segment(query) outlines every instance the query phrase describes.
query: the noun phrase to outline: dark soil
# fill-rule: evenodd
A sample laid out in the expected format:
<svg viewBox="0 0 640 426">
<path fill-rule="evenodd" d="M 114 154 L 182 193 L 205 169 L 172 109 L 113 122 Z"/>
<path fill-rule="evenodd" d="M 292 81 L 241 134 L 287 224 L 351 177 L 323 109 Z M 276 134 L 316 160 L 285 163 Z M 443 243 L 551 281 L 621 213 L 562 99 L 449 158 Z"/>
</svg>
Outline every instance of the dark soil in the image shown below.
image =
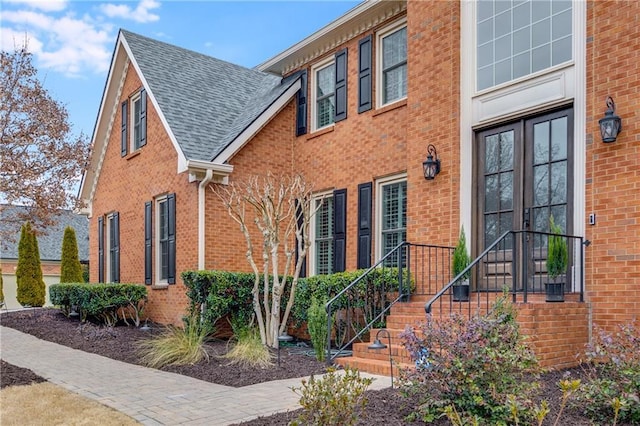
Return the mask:
<svg viewBox="0 0 640 426">
<path fill-rule="evenodd" d="M 82 324 L 76 319 L 68 319 L 56 309 L 34 309 L 25 311 L 4 313 L 0 317 L 0 325 L 13 328 L 45 340 L 130 363 L 139 364 L 136 352 L 137 343 L 162 330 L 161 326 L 153 325 L 149 332 L 132 326 L 102 327 L 89 322 Z M 308 347 L 303 347 L 304 342 L 281 348 L 280 367 L 276 366 L 277 352 L 273 350 L 274 366 L 262 369 L 229 364 L 227 360 L 220 358 L 229 348 L 227 341 L 214 340 L 206 344 L 210 358 L 194 365 L 162 368 L 165 370 L 224 385 L 238 387 L 268 381 L 319 374 L 326 371 L 326 364 L 316 361 Z M 358 424 L 365 425 L 402 425 L 407 423 L 405 419 L 417 402 L 402 396 L 397 390 L 385 389 L 378 391 L 369 391 L 367 408 L 360 418 Z M 555 420 L 561 394 L 557 384 L 566 372 L 551 372 L 542 376 L 543 398 L 550 402 L 551 413 L 547 417 L 544 425 L 551 425 Z M 1 373 L 2 387 L 44 380 L 32 372 L 13 366 L 3 361 Z M 250 425 L 286 425 L 299 414 L 294 411 L 254 420 L 243 424 Z M 566 408 L 558 424 L 576 426 L 591 425 L 591 422 L 574 409 Z M 581 369 L 572 369 L 571 378 L 581 378 Z M 434 425 L 447 425 L 448 421 L 442 419 Z M 410 424 L 420 425 L 425 423 L 418 421 Z"/>
</svg>

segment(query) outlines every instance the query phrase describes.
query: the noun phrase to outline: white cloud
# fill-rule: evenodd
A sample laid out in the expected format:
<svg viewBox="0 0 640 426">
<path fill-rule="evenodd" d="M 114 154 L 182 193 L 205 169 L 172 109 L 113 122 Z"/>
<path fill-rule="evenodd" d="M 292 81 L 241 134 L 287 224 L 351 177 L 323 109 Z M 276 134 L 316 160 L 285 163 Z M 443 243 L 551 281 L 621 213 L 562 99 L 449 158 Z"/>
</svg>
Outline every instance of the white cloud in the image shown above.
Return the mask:
<svg viewBox="0 0 640 426">
<path fill-rule="evenodd" d="M 12 52 L 17 49 L 21 49 L 24 45 L 25 41 L 27 42 L 27 50 L 33 54 L 39 54 L 42 50 L 43 43 L 36 38 L 34 34 L 24 31 L 16 31 L 10 28 L 1 27 L 0 30 L 0 49 L 7 52 Z"/>
<path fill-rule="evenodd" d="M 142 23 L 153 22 L 159 20 L 159 15 L 151 13 L 151 10 L 160 7 L 160 3 L 155 0 L 140 0 L 136 8 L 134 9 L 127 5 L 119 4 L 106 4 L 99 6 L 104 14 L 110 17 L 115 17 L 132 20 Z"/>
<path fill-rule="evenodd" d="M 68 2 L 67 0 L 2 0 L 6 3 L 11 3 L 15 4 L 26 5 L 32 8 L 50 12 L 60 11 L 64 10 L 67 6 Z"/>
</svg>

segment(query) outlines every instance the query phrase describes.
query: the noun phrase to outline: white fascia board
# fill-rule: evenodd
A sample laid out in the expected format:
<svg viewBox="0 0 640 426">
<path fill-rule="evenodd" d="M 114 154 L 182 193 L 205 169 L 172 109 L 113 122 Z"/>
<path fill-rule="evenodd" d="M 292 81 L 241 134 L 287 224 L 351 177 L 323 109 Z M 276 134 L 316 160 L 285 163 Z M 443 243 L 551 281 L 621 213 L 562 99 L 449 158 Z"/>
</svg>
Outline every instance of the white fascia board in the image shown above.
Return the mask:
<svg viewBox="0 0 640 426">
<path fill-rule="evenodd" d="M 256 66 L 256 70 L 265 71 L 287 57 L 293 54 L 308 45 L 324 37 L 345 23 L 367 10 L 373 7 L 374 5 L 383 0 L 369 0 L 361 3 L 350 10 L 343 15 L 319 30 L 272 58 Z"/>
<path fill-rule="evenodd" d="M 218 164 L 226 163 L 232 157 L 256 134 L 279 112 L 283 109 L 293 96 L 300 90 L 301 86 L 300 78 L 297 78 L 295 82 L 279 97 L 242 132 L 219 154 L 213 160 Z"/>
<path fill-rule="evenodd" d="M 177 169 L 177 173 L 181 173 L 187 169 L 186 165 L 187 160 L 163 113 L 145 77 L 141 71 L 134 56 L 133 56 L 126 40 L 123 36 L 122 38 L 122 44 L 128 55 L 133 66 L 142 82 L 143 86 L 147 92 L 147 98 L 151 101 L 160 120 L 165 130 L 171 141 L 178 156 Z"/>
</svg>

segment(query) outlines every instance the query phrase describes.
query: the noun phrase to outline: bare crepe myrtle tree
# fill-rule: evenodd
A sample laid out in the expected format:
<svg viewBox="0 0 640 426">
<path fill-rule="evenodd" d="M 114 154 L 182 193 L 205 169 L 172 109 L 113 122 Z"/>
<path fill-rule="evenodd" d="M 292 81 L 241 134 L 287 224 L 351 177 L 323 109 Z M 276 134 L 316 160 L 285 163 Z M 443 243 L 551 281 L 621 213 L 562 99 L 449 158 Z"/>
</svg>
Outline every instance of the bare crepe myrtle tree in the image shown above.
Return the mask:
<svg viewBox="0 0 640 426">
<path fill-rule="evenodd" d="M 225 185 L 212 186 L 212 190 L 216 193 L 226 208 L 230 216 L 239 224 L 247 245 L 246 257 L 253 271 L 255 278 L 253 290 L 253 306 L 263 344 L 273 347 L 278 346 L 278 336 L 286 331 L 286 324 L 292 308 L 299 277 L 310 245 L 309 236 L 309 224 L 315 212 L 311 206 L 312 189 L 302 176 L 276 176 L 269 174 L 262 177 L 254 176 L 245 181 L 238 181 Z M 286 292 L 288 300 L 284 313 L 281 318 L 281 305 L 282 297 Z M 258 234 L 262 237 L 262 242 L 254 241 Z M 291 284 L 287 287 L 287 277 L 291 277 Z M 283 255 L 285 262 L 280 262 Z"/>
</svg>

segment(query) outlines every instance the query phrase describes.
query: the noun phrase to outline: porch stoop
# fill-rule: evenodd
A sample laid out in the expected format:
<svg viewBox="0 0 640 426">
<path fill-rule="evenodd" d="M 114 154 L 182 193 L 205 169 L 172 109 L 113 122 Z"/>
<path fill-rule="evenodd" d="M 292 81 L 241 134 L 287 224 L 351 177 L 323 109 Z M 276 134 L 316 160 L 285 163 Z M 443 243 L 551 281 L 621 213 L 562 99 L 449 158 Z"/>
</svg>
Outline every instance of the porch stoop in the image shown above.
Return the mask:
<svg viewBox="0 0 640 426">
<path fill-rule="evenodd" d="M 534 350 L 542 367 L 554 369 L 565 368 L 578 365 L 577 355 L 583 352 L 589 336 L 589 303 L 579 302 L 573 294 L 569 295 L 563 303 L 545 303 L 544 295 L 529 295 L 528 303 L 516 302 L 515 306 L 518 312 L 517 320 L 523 333 Z M 387 318 L 387 329 L 391 337 L 391 357 L 393 361 L 393 377 L 398 377 L 399 367 L 412 367 L 415 363 L 402 345 L 400 336 L 407 326 L 413 326 L 426 321 L 425 304 L 428 296 L 413 296 L 410 302 L 401 302 L 393 305 Z M 335 358 L 334 362 L 342 366 L 349 366 L 363 372 L 390 376 L 391 364 L 389 358 L 389 349 L 368 349 L 379 329 L 372 329 L 369 334 L 370 342 L 354 343 L 352 350 L 352 356 Z M 479 311 L 484 314 L 487 309 L 478 309 L 478 306 L 487 306 L 482 303 L 478 304 L 478 297 L 483 302 L 494 299 L 501 294 L 472 293 L 469 302 L 452 302 L 446 296 L 432 307 L 432 318 L 438 318 L 446 312 L 454 311 L 466 317 L 470 311 L 473 315 Z M 382 344 L 390 345 L 386 334 L 380 334 Z"/>
</svg>

